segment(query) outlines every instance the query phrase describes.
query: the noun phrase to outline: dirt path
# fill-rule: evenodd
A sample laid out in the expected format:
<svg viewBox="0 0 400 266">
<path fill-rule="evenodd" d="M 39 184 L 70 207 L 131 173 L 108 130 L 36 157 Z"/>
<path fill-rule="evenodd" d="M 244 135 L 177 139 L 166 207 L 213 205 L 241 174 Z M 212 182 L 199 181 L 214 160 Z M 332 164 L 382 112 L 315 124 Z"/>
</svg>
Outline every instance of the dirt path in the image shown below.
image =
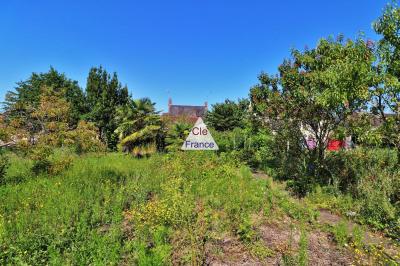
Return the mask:
<svg viewBox="0 0 400 266">
<path fill-rule="evenodd" d="M 303 259 L 309 266 L 318 265 L 400 265 L 400 262 L 397 257 L 400 253 L 400 248 L 389 239 L 380 234 L 366 230 L 363 234 L 363 242 L 362 247 L 349 244 L 342 246 L 338 245 L 332 230 L 340 224 L 345 223 L 349 239 L 353 238 L 352 233 L 357 224 L 342 217 L 326 209 L 315 210 L 318 214 L 316 219 L 302 223 L 276 206 L 272 208 L 270 217 L 263 214 L 255 215 L 253 229 L 256 235 L 254 243 L 245 243 L 232 233 L 222 236 L 208 239 L 202 252 L 205 265 L 213 265 L 217 266 L 230 265 L 297 265 L 303 253 Z M 133 230 L 129 222 L 130 217 L 126 216 L 123 225 L 125 236 L 131 239 Z M 286 196 L 283 184 L 271 181 L 274 188 Z M 260 173 L 255 173 L 254 178 L 269 179 L 267 175 Z M 291 198 L 293 202 L 301 206 L 301 200 Z M 180 265 L 181 258 L 172 261 L 174 265 Z"/>
<path fill-rule="evenodd" d="M 213 243 L 214 248 L 208 248 L 211 250 L 218 250 L 218 253 L 208 254 L 207 265 L 285 265 L 298 260 L 300 250 L 301 232 L 299 222 L 285 215 L 274 221 L 263 222 L 255 228 L 257 232 L 261 244 L 272 252 L 263 258 L 258 257 L 254 255 L 251 249 L 236 238 L 228 237 L 216 243 Z M 351 265 L 355 259 L 352 253 L 347 249 L 338 247 L 330 234 L 321 230 L 310 227 L 306 229 L 307 245 L 306 250 L 308 265 Z M 269 177 L 262 173 L 258 172 L 253 175 L 261 179 L 268 179 Z M 332 220 L 339 221 L 340 218 L 331 216 L 323 220 Z"/>
<path fill-rule="evenodd" d="M 373 232 L 367 229 L 363 232 L 362 243 L 362 247 L 349 246 L 347 243 L 345 248 L 339 247 L 334 238 L 333 234 L 324 228 L 333 228 L 340 223 L 344 223 L 346 225 L 349 238 L 353 238 L 353 231 L 357 224 L 342 217 L 326 209 L 317 209 L 319 214 L 315 225 L 310 226 L 308 230 L 308 259 L 309 265 L 400 265 L 400 248 L 397 243 L 378 232 Z M 293 224 L 299 221 L 292 221 L 287 217 L 276 224 L 263 224 L 260 229 L 262 239 L 268 247 L 275 251 L 275 256 L 269 258 L 261 264 L 264 265 L 281 265 L 283 261 L 282 258 L 288 248 L 288 240 L 290 243 L 292 251 L 298 252 L 300 235 L 298 228 L 293 229 Z M 256 172 L 253 177 L 263 179 L 271 178 L 260 172 Z M 233 265 L 229 263 L 225 265 Z M 390 261 L 389 263 L 384 261 Z"/>
<path fill-rule="evenodd" d="M 208 256 L 208 265 L 285 265 L 290 264 L 290 261 L 298 261 L 297 257 L 300 250 L 300 232 L 299 227 L 295 225 L 289 218 L 286 222 L 265 224 L 258 228 L 261 243 L 273 252 L 265 258 L 258 258 L 252 254 L 251 250 L 237 239 L 231 238 L 227 238 L 215 244 L 221 249 L 218 255 L 213 254 Z M 352 265 L 354 258 L 351 252 L 343 248 L 339 248 L 332 239 L 329 234 L 320 230 L 314 230 L 307 232 L 308 245 L 307 250 L 307 257 L 308 265 Z"/>
<path fill-rule="evenodd" d="M 374 252 L 376 256 L 381 256 L 385 259 L 392 261 L 394 265 L 400 265 L 400 248 L 398 244 L 393 240 L 384 236 L 383 233 L 367 230 L 363 232 L 362 241 L 363 248 L 371 252 L 371 254 L 359 254 L 360 261 L 367 262 L 371 261 Z M 359 225 L 352 221 L 350 221 L 338 215 L 333 213 L 329 210 L 325 209 L 319 209 L 318 223 L 328 225 L 333 227 L 336 226 L 340 223 L 344 223 L 351 237 L 353 237 L 354 228 Z"/>
</svg>

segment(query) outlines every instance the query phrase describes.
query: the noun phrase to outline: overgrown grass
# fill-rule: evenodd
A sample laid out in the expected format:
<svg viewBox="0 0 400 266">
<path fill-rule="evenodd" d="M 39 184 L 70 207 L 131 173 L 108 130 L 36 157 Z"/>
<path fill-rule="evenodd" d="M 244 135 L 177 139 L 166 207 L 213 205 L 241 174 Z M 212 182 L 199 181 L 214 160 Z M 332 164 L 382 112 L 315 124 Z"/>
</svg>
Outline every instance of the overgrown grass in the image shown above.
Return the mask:
<svg viewBox="0 0 400 266">
<path fill-rule="evenodd" d="M 309 193 L 306 198 L 306 202 L 309 202 L 320 208 L 327 208 L 344 215 L 363 224 L 367 224 L 378 230 L 381 230 L 391 237 L 400 241 L 400 170 L 397 164 L 396 151 L 388 149 L 375 149 L 360 148 L 353 150 L 330 154 L 328 159 L 332 170 L 332 185 L 321 187 L 317 186 L 312 193 Z"/>
<path fill-rule="evenodd" d="M 204 263 L 206 258 L 205 251 L 206 244 L 227 234 L 235 236 L 246 244 L 257 240 L 250 215 L 257 213 L 266 213 L 277 202 L 283 206 L 282 210 L 294 216 L 303 214 L 299 207 L 291 208 L 285 195 L 273 192 L 265 180 L 255 179 L 247 167 L 237 167 L 211 153 L 195 153 L 187 152 L 167 155 L 155 155 L 148 159 L 137 159 L 121 154 L 93 155 L 82 157 L 74 156 L 71 164 L 56 175 L 42 174 L 36 175 L 32 173 L 32 162 L 12 155 L 10 168 L 6 177 L 7 183 L 0 188 L 0 264 L 28 264 L 32 265 L 45 264 L 125 264 L 155 265 L 177 263 Z M 258 247 L 251 247 L 257 256 L 266 256 L 271 252 Z"/>
</svg>

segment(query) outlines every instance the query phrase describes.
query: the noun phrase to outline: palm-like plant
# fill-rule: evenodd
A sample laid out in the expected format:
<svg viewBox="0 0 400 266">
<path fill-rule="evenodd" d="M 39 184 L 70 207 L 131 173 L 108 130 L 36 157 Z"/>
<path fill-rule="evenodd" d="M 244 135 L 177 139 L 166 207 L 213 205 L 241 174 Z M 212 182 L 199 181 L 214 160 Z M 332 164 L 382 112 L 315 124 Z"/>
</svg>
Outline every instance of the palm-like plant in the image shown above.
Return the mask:
<svg viewBox="0 0 400 266">
<path fill-rule="evenodd" d="M 138 156 L 146 155 L 155 151 L 157 136 L 161 128 L 161 121 L 157 111 L 155 111 L 154 103 L 148 98 L 141 98 L 143 99 L 131 100 L 126 105 L 117 109 L 116 121 L 119 125 L 115 131 L 118 135 L 120 142 L 120 148 L 125 152 L 130 152 L 134 151 L 134 154 Z"/>
<path fill-rule="evenodd" d="M 165 140 L 166 144 L 166 150 L 169 151 L 175 151 L 179 150 L 183 143 L 185 139 L 189 134 L 190 133 L 191 125 L 187 123 L 182 123 L 178 122 L 174 124 L 173 124 L 170 129 L 169 129 Z"/>
</svg>

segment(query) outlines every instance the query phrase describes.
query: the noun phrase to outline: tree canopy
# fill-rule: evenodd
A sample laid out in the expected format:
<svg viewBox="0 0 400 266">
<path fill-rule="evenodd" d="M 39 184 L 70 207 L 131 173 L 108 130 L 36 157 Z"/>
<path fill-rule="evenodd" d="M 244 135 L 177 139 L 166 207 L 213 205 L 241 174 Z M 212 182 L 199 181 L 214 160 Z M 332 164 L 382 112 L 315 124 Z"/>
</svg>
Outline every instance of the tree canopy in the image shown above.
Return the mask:
<svg viewBox="0 0 400 266">
<path fill-rule="evenodd" d="M 387 6 L 382 14 L 374 24 L 375 31 L 382 36 L 378 43 L 377 53 L 379 60 L 376 67 L 379 75 L 379 81 L 373 96 L 373 112 L 379 114 L 384 121 L 384 135 L 388 141 L 397 147 L 398 153 L 398 161 L 400 165 L 400 9 L 396 4 L 392 3 Z"/>
<path fill-rule="evenodd" d="M 68 78 L 64 74 L 59 72 L 52 67 L 51 66 L 49 71 L 45 73 L 32 73 L 30 77 L 26 80 L 18 82 L 15 91 L 8 91 L 5 98 L 4 109 L 11 116 L 20 116 L 29 113 L 31 108 L 38 107 L 43 87 L 51 88 L 57 93 L 61 93 L 60 97 L 64 98 L 71 106 L 69 123 L 72 125 L 76 125 L 81 116 L 87 111 L 87 107 L 85 103 L 85 96 L 78 84 L 78 82 Z"/>
<path fill-rule="evenodd" d="M 111 149 L 115 149 L 117 144 L 118 138 L 114 131 L 117 127 L 115 119 L 116 111 L 118 107 L 123 106 L 128 103 L 130 97 L 128 93 L 128 89 L 125 85 L 124 88 L 119 81 L 116 72 L 111 76 L 107 71 L 101 67 L 95 67 L 90 70 L 87 80 L 86 91 L 87 102 L 90 112 L 85 116 L 88 121 L 94 122 L 100 131 L 100 137 L 107 145 Z"/>
<path fill-rule="evenodd" d="M 241 99 L 237 103 L 228 99 L 227 99 L 222 103 L 217 103 L 212 106 L 211 111 L 207 112 L 206 119 L 207 124 L 212 127 L 219 131 L 226 131 L 231 130 L 237 127 L 243 128 L 245 123 L 245 118 L 247 117 L 247 113 L 249 106 L 249 101 L 246 99 Z"/>
<path fill-rule="evenodd" d="M 303 154 L 308 161 L 312 162 L 311 175 L 316 176 L 321 174 L 316 173 L 324 170 L 325 149 L 330 135 L 337 130 L 340 126 L 344 126 L 347 119 L 353 112 L 365 109 L 369 98 L 369 91 L 374 82 L 375 72 L 373 71 L 374 53 L 368 42 L 360 38 L 354 41 L 350 40 L 344 41 L 340 35 L 336 40 L 332 39 L 322 39 L 314 49 L 298 50 L 293 50 L 291 58 L 284 61 L 279 67 L 279 75 L 275 77 L 262 73 L 259 78 L 260 83 L 251 89 L 250 95 L 253 109 L 263 124 L 278 134 L 285 141 L 281 145 L 281 150 L 287 150 L 287 155 L 293 155 L 292 162 L 303 157 L 298 154 Z M 307 149 L 307 134 L 316 141 L 316 149 Z M 289 173 L 294 174 L 295 170 Z"/>
</svg>

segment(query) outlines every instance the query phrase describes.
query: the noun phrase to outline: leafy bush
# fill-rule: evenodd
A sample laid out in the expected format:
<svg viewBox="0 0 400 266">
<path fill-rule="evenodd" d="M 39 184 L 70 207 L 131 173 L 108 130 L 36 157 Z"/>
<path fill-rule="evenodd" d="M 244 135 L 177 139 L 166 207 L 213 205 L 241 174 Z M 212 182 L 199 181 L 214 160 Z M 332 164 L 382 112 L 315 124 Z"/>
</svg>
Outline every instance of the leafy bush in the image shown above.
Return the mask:
<svg viewBox="0 0 400 266">
<path fill-rule="evenodd" d="M 261 131 L 254 132 L 250 129 L 235 128 L 234 130 L 225 132 L 213 131 L 211 133 L 219 148 L 219 152 L 228 154 L 234 161 L 244 162 L 253 169 L 260 168 L 267 171 L 274 166 L 275 162 L 271 149 L 272 141 L 272 136 L 266 131 Z"/>
<path fill-rule="evenodd" d="M 246 116 L 248 115 L 249 101 L 246 99 L 239 99 L 237 103 L 228 99 L 226 99 L 223 103 L 219 103 L 213 104 L 211 109 L 206 115 L 206 123 L 210 126 L 214 128 L 219 131 L 230 131 L 236 128 L 244 128 L 246 124 Z"/>
<path fill-rule="evenodd" d="M 52 175 L 56 175 L 64 171 L 72 164 L 73 158 L 68 149 L 63 150 L 59 149 L 55 150 L 48 146 L 44 145 L 40 145 L 32 149 L 30 154 L 30 158 L 31 158 L 33 162 L 32 171 L 35 175 L 43 174 L 43 173 Z"/>
<path fill-rule="evenodd" d="M 330 171 L 329 174 L 330 186 L 318 191 L 315 191 L 308 196 L 315 202 L 340 211 L 344 213 L 349 212 L 354 212 L 357 219 L 374 227 L 380 230 L 385 230 L 387 234 L 397 238 L 400 234 L 400 170 L 398 169 L 396 151 L 391 149 L 382 149 L 359 148 L 352 150 L 329 153 L 327 159 Z"/>
<path fill-rule="evenodd" d="M 330 183 L 336 185 L 340 191 L 349 192 L 357 196 L 358 189 L 361 181 L 366 178 L 370 178 L 372 181 L 380 178 L 377 176 L 382 176 L 382 171 L 386 171 L 385 175 L 391 175 L 391 173 L 395 173 L 397 166 L 398 168 L 397 162 L 396 151 L 389 149 L 381 149 L 359 148 L 351 150 L 344 150 L 337 152 L 328 153 L 327 158 L 327 165 L 329 165 Z M 391 186 L 391 184 L 385 184 L 387 185 Z"/>
<path fill-rule="evenodd" d="M 53 151 L 49 146 L 41 145 L 40 145 L 31 150 L 30 158 L 32 159 L 34 163 L 32 169 L 33 173 L 37 175 L 41 173 L 47 173 L 50 171 L 51 163 L 49 159 L 49 158 Z"/>
<path fill-rule="evenodd" d="M 168 129 L 165 140 L 166 147 L 166 151 L 170 152 L 173 151 L 179 151 L 187 136 L 189 135 L 192 125 L 188 123 L 180 122 L 174 122 L 176 123 L 171 123 L 168 125 Z"/>
<path fill-rule="evenodd" d="M 76 129 L 68 132 L 71 143 L 70 143 L 75 149 L 76 153 L 81 154 L 91 152 L 98 152 L 105 151 L 106 147 L 101 141 L 98 135 L 98 130 L 93 123 L 88 122 L 84 121 L 80 121 L 78 124 Z"/>
</svg>

